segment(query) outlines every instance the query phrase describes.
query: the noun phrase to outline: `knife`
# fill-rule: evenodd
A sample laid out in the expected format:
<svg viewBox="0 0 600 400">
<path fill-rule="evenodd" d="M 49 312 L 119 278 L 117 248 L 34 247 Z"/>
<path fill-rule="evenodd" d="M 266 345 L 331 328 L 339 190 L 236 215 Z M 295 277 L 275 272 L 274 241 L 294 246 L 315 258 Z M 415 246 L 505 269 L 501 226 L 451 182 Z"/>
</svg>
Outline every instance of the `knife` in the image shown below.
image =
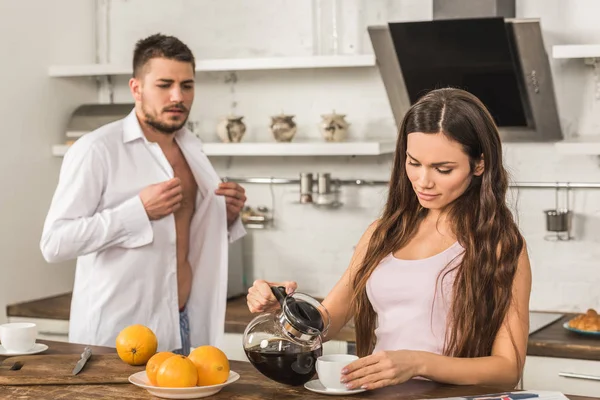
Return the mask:
<svg viewBox="0 0 600 400">
<path fill-rule="evenodd" d="M 84 351 L 81 355 L 81 359 L 77 362 L 75 367 L 72 372 L 73 376 L 79 373 L 83 368 L 87 361 L 91 356 L 92 352 L 91 348 L 87 347 L 85 347 Z"/>
</svg>

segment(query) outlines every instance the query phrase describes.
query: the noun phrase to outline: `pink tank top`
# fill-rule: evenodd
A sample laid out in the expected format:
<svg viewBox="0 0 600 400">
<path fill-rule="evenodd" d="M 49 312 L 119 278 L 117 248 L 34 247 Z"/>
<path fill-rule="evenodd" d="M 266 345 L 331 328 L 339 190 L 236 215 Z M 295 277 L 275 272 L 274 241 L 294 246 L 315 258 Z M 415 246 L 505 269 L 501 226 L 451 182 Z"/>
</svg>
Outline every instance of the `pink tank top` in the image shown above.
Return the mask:
<svg viewBox="0 0 600 400">
<path fill-rule="evenodd" d="M 445 341 L 447 316 L 450 306 L 455 273 L 449 273 L 444 278 L 444 273 L 461 262 L 464 249 L 457 241 L 451 247 L 429 258 L 417 260 L 404 260 L 396 258 L 391 254 L 384 258 L 369 278 L 366 287 L 368 297 L 377 315 L 377 320 L 375 332 L 376 342 L 374 352 L 401 349 L 425 351 L 442 354 Z"/>
</svg>

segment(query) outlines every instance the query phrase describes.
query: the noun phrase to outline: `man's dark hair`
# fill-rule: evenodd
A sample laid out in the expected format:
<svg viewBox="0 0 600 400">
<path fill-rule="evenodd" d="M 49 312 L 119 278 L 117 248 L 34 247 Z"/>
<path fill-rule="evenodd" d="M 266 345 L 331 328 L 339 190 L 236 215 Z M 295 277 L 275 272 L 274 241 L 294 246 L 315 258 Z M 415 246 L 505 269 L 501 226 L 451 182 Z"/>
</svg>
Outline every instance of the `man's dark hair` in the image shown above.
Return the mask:
<svg viewBox="0 0 600 400">
<path fill-rule="evenodd" d="M 133 59 L 133 77 L 139 77 L 143 68 L 150 59 L 155 58 L 165 58 L 178 61 L 191 63 L 195 71 L 195 59 L 190 49 L 182 42 L 177 37 L 160 34 L 154 34 L 137 42 L 135 47 Z"/>
</svg>

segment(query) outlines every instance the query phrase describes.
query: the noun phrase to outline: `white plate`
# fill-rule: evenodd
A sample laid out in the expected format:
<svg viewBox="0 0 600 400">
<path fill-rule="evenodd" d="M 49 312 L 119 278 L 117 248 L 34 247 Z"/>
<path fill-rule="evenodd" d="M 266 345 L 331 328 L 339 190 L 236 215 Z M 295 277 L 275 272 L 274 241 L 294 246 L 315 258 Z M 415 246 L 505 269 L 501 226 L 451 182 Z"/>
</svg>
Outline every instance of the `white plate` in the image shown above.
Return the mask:
<svg viewBox="0 0 600 400">
<path fill-rule="evenodd" d="M 11 351 L 7 351 L 1 344 L 0 347 L 0 356 L 11 356 L 30 355 L 40 353 L 47 350 L 48 346 L 44 344 L 40 343 L 36 343 L 32 349 L 26 352 Z"/>
<path fill-rule="evenodd" d="M 218 385 L 189 387 L 187 388 L 166 388 L 153 386 L 148 379 L 145 371 L 141 371 L 130 376 L 129 380 L 132 384 L 145 389 L 151 394 L 159 398 L 172 399 L 194 399 L 201 398 L 213 395 L 219 392 L 224 387 L 236 381 L 240 378 L 239 374 L 233 371 L 230 371 L 229 376 L 226 382 Z"/>
<path fill-rule="evenodd" d="M 310 391 L 322 394 L 331 395 L 350 395 L 360 393 L 366 391 L 366 389 L 360 389 L 362 388 L 350 390 L 338 390 L 328 389 L 320 382 L 321 381 L 317 379 L 308 382 L 303 386 Z"/>
</svg>

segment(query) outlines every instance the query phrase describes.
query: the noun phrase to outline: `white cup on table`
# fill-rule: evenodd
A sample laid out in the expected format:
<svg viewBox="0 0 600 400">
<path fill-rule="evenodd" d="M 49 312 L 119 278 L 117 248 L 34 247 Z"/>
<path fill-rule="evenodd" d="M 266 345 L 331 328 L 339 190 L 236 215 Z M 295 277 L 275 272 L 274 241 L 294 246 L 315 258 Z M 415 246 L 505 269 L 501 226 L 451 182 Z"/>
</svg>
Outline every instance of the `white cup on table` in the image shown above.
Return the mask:
<svg viewBox="0 0 600 400">
<path fill-rule="evenodd" d="M 325 355 L 318 358 L 316 364 L 316 368 L 320 381 L 326 389 L 334 391 L 347 391 L 345 384 L 340 382 L 342 375 L 341 370 L 352 362 L 358 359 L 358 356 L 347 354 L 332 354 L 330 355 Z"/>
<path fill-rule="evenodd" d="M 31 350 L 35 346 L 37 335 L 37 327 L 35 323 L 30 323 L 21 322 L 17 323 L 9 323 L 0 325 L 0 343 L 7 352 L 26 352 Z"/>
</svg>

